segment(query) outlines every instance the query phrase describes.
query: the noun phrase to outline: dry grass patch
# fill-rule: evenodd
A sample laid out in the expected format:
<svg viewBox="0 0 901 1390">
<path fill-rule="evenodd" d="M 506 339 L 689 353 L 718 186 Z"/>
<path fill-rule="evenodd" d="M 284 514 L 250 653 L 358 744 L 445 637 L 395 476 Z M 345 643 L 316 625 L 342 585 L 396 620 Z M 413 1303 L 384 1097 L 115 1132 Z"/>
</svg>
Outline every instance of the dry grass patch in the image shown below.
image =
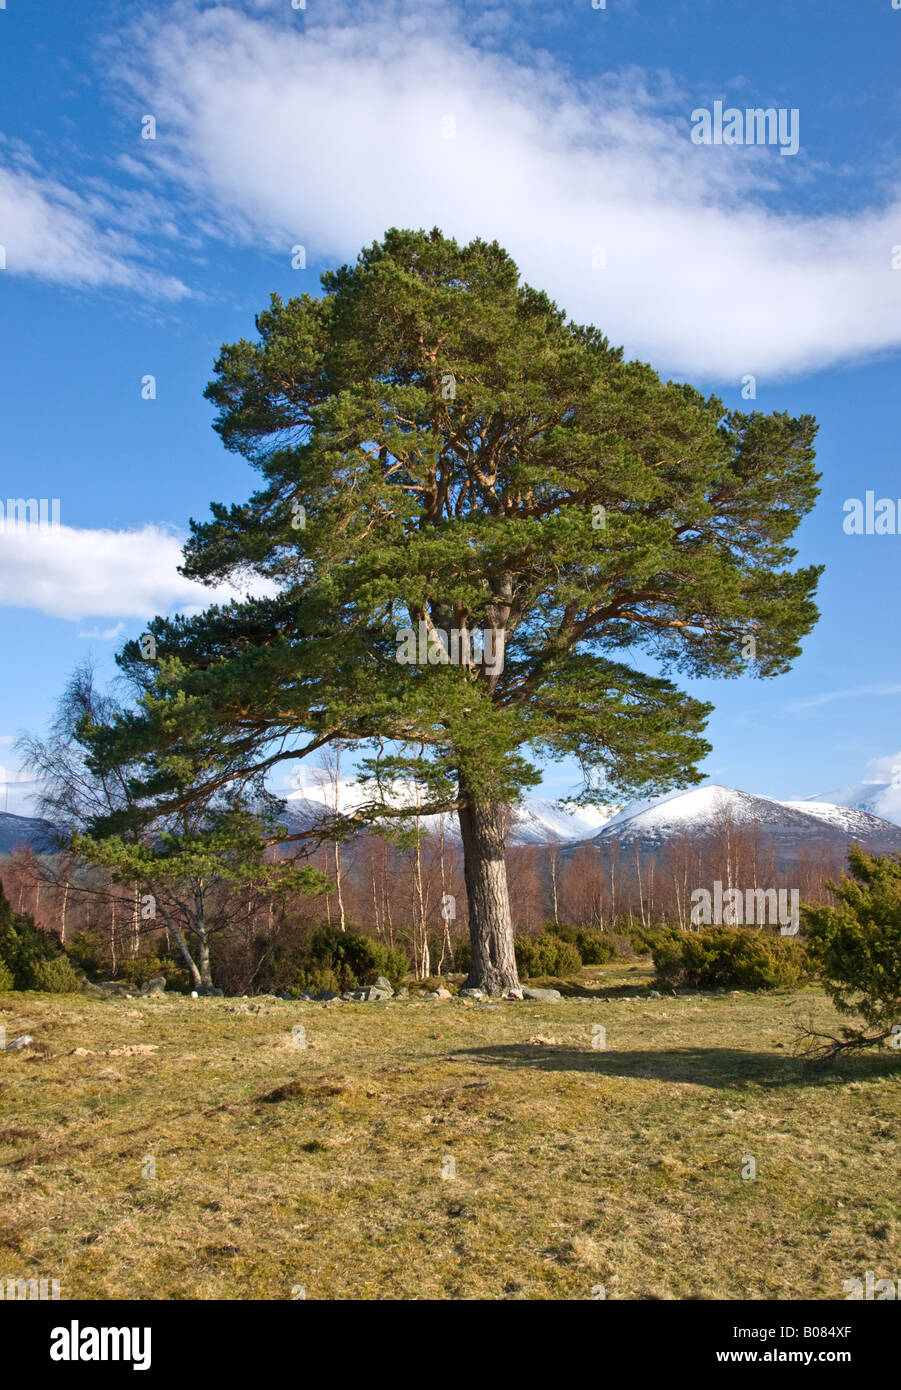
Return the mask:
<svg viewBox="0 0 901 1390">
<path fill-rule="evenodd" d="M 64 1298 L 289 1298 L 299 1285 L 309 1298 L 588 1298 L 597 1283 L 612 1297 L 841 1298 L 846 1277 L 901 1275 L 896 1184 L 901 1071 L 897 1052 L 845 1059 L 832 1073 L 808 1074 L 790 1054 L 795 1026 L 803 1016 L 834 1026 L 832 1008 L 820 993 L 647 998 L 649 971 L 618 965 L 585 972 L 590 997 L 483 1007 L 456 1000 L 329 1006 L 262 1001 L 257 1011 L 219 999 L 135 1001 L 6 994 L 0 1012 L 9 1037 L 28 1031 L 53 1054 L 7 1053 L 0 1060 L 0 1199 L 4 1207 L 1 1277 L 59 1277 Z M 606 1027 L 606 1050 L 592 1047 L 592 1024 Z M 741 1179 L 748 1155 L 757 1162 L 756 1180 Z M 295 1046 L 295 1024 L 304 1024 L 307 1047 Z"/>
</svg>

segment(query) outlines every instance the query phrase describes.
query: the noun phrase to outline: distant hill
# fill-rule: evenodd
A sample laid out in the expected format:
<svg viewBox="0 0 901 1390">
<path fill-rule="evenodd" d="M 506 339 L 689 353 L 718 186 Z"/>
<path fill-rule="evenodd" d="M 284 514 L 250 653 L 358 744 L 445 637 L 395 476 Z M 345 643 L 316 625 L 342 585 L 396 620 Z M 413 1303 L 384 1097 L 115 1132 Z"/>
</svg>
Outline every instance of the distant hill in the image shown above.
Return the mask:
<svg viewBox="0 0 901 1390">
<path fill-rule="evenodd" d="M 510 845 L 560 844 L 569 850 L 591 844 L 602 847 L 614 841 L 629 848 L 637 844 L 641 855 L 656 852 L 681 837 L 696 839 L 713 835 L 726 814 L 737 828 L 758 826 L 763 837 L 773 842 L 778 859 L 790 862 L 804 846 L 825 845 L 843 849 L 854 840 L 873 852 L 901 852 L 901 826 L 865 810 L 818 800 L 784 802 L 713 784 L 618 808 L 575 807 L 536 797 L 526 798 L 513 811 L 506 842 Z M 44 820 L 0 812 L 0 855 L 26 844 L 36 853 L 54 853 L 53 826 Z M 326 815 L 331 793 L 312 786 L 286 800 L 285 824 L 296 831 L 309 829 Z M 351 782 L 339 784 L 339 804 L 343 812 L 369 798 Z M 455 814 L 445 816 L 445 833 L 450 842 L 459 842 L 459 825 Z M 425 817 L 422 823 L 425 831 L 438 834 L 438 817 Z M 403 804 L 403 792 L 399 790 L 396 804 Z"/>
<path fill-rule="evenodd" d="M 57 847 L 54 841 L 54 826 L 44 819 L 25 817 L 6 812 L 0 812 L 0 854 L 8 854 L 21 847 L 28 846 L 36 853 L 53 853 Z"/>
<path fill-rule="evenodd" d="M 762 837 L 772 843 L 778 860 L 792 861 L 804 846 L 825 845 L 843 849 L 853 841 L 874 852 L 901 852 L 901 827 L 865 811 L 818 801 L 781 802 L 717 784 L 668 795 L 646 803 L 632 804 L 610 820 L 590 842 L 601 847 L 615 841 L 624 847 L 638 846 L 639 854 L 653 853 L 684 837 L 694 840 L 715 834 L 727 817 L 738 829 L 759 828 Z"/>
</svg>

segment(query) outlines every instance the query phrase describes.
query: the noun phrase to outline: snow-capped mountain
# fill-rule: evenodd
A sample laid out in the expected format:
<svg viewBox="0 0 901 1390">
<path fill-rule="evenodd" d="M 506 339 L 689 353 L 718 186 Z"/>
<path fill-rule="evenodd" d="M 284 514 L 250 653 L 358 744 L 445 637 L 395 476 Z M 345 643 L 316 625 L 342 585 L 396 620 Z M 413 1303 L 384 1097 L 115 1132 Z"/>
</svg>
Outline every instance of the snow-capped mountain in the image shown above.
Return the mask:
<svg viewBox="0 0 901 1390">
<path fill-rule="evenodd" d="M 779 858 L 793 858 L 802 847 L 818 844 L 843 848 L 855 840 L 871 850 L 901 851 L 901 828 L 887 820 L 858 809 L 836 805 L 819 800 L 782 802 L 716 784 L 629 805 L 610 820 L 592 842 L 602 847 L 615 841 L 622 847 L 637 845 L 642 854 L 657 850 L 682 837 L 693 840 L 723 832 L 730 826 L 740 830 L 759 829 L 761 836 L 774 843 Z"/>
<path fill-rule="evenodd" d="M 797 804 L 826 803 L 864 812 L 901 825 L 901 755 L 893 755 L 888 758 L 878 759 L 868 765 L 874 774 L 855 784 L 828 793 L 817 795 Z"/>
<path fill-rule="evenodd" d="M 617 813 L 617 807 L 574 806 L 570 803 L 561 803 L 540 798 L 525 798 L 521 804 L 513 809 L 511 830 L 508 835 L 508 843 L 515 844 L 542 843 L 563 843 L 585 839 L 594 834 Z"/>
<path fill-rule="evenodd" d="M 569 849 L 590 844 L 603 847 L 616 841 L 623 848 L 637 845 L 640 854 L 653 853 L 678 839 L 699 840 L 724 831 L 729 824 L 738 829 L 759 829 L 761 836 L 775 843 L 778 859 L 792 860 L 802 847 L 824 845 L 844 849 L 854 841 L 875 852 L 901 852 L 901 826 L 850 801 L 842 803 L 821 798 L 783 802 L 720 785 L 709 785 L 648 800 L 632 802 L 624 808 L 579 807 L 540 797 L 527 797 L 510 812 L 507 845 L 561 844 Z M 342 813 L 377 800 L 371 788 L 347 778 L 333 783 L 315 774 L 305 774 L 302 785 L 286 797 L 285 823 L 297 831 L 309 830 L 337 807 Z M 27 844 L 37 853 L 53 853 L 53 827 L 45 820 L 0 812 L 0 855 Z M 389 790 L 389 803 L 415 813 L 416 796 L 413 787 L 399 783 Z M 457 816 L 449 813 L 444 818 L 444 832 L 449 842 L 460 842 Z M 422 830 L 437 836 L 440 831 L 440 817 L 422 817 Z M 873 783 L 885 792 L 892 789 L 889 782 Z"/>
<path fill-rule="evenodd" d="M 616 811 L 616 807 L 604 808 L 584 807 L 536 797 L 526 799 L 513 809 L 506 842 L 511 845 L 562 843 L 585 840 L 597 832 Z M 287 797 L 287 822 L 298 829 L 308 829 L 324 816 L 332 813 L 336 807 L 343 814 L 378 799 L 366 785 L 343 779 L 332 781 L 314 774 L 305 778 L 301 788 Z M 415 816 L 416 798 L 414 788 L 396 782 L 389 788 L 387 799 L 390 805 L 407 808 Z M 444 817 L 444 834 L 450 840 L 459 840 L 457 815 L 449 814 Z M 425 816 L 421 823 L 424 832 L 437 836 L 440 832 L 440 817 Z"/>
</svg>

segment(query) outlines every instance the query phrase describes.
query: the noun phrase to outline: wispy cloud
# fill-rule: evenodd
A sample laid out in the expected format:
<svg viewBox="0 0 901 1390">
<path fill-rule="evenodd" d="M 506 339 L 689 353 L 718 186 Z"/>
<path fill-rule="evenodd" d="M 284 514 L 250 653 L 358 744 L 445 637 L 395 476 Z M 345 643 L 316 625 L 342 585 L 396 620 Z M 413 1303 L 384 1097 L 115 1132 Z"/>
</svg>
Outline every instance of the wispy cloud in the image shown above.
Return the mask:
<svg viewBox="0 0 901 1390">
<path fill-rule="evenodd" d="M 884 683 L 861 686 L 823 693 L 807 699 L 789 703 L 785 707 L 786 713 L 798 713 L 842 700 L 901 695 L 901 684 Z"/>
<path fill-rule="evenodd" d="M 29 276 L 51 282 L 83 287 L 121 287 L 159 300 L 178 300 L 191 293 L 180 279 L 160 273 L 142 262 L 146 252 L 122 227 L 135 219 L 135 208 L 127 214 L 110 199 L 94 195 L 87 197 L 42 174 L 7 162 L 0 165 L 0 241 L 5 274 Z"/>
<path fill-rule="evenodd" d="M 804 155 L 780 160 L 776 148 L 699 147 L 689 140 L 690 114 L 700 95 L 666 93 L 669 109 L 659 106 L 666 81 L 634 70 L 577 83 L 545 54 L 513 58 L 479 47 L 448 6 L 360 5 L 298 15 L 282 5 L 212 7 L 184 2 L 131 34 L 119 66 L 141 108 L 156 115 L 159 135 L 141 154 L 223 235 L 277 252 L 288 263 L 291 245 L 303 243 L 311 257 L 345 260 L 391 225 L 440 227 L 459 238 L 496 237 L 515 255 L 527 279 L 549 290 L 575 318 L 597 322 L 612 339 L 669 370 L 735 379 L 745 373 L 790 373 L 901 346 L 901 273 L 891 270 L 891 247 L 901 239 L 901 188 L 883 186 L 869 211 L 802 216 L 794 199 L 774 196 L 803 177 Z M 596 247 L 604 246 L 607 269 L 592 268 Z"/>
</svg>

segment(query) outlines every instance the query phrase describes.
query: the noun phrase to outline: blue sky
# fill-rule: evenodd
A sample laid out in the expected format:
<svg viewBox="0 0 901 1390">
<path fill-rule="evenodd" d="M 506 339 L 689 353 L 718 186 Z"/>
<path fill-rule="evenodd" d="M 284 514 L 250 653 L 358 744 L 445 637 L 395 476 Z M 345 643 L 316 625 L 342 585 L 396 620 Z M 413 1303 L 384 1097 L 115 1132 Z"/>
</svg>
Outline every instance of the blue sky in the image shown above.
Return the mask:
<svg viewBox="0 0 901 1390">
<path fill-rule="evenodd" d="M 439 226 L 456 237 L 498 237 L 530 280 L 660 371 L 740 405 L 742 377 L 757 377 L 756 408 L 817 415 L 823 495 L 799 534 L 800 562 L 825 562 L 820 620 L 792 674 L 774 681 L 690 682 L 688 689 L 713 702 L 711 779 L 783 799 L 830 791 L 900 759 L 901 641 L 896 601 L 901 535 L 844 535 L 842 502 L 866 494 L 900 498 L 901 269 L 892 270 L 893 247 L 901 244 L 901 13 L 889 0 L 758 2 L 626 0 L 502 4 L 308 3 L 295 11 L 288 0 L 226 5 L 8 0 L 0 13 L 0 247 L 0 496 L 60 497 L 62 530 L 48 539 L 0 537 L 0 621 L 6 658 L 0 696 L 0 762 L 14 775 L 13 736 L 45 725 L 68 671 L 90 652 L 109 669 L 116 645 L 154 614 L 204 602 L 202 592 L 176 575 L 180 535 L 211 501 L 245 498 L 256 478 L 216 437 L 202 392 L 221 342 L 248 335 L 270 292 L 317 291 L 319 270 L 347 260 L 390 225 Z M 719 99 L 729 106 L 798 109 L 801 149 L 787 158 L 774 146 L 692 144 L 690 113 Z M 559 795 L 575 785 L 568 769 L 548 771 L 547 790 Z M 26 810 L 25 785 L 11 785 L 9 809 Z M 291 269 L 293 245 L 306 246 L 307 269 Z M 156 377 L 156 399 L 141 399 L 144 375 Z M 141 139 L 144 116 L 156 119 L 156 140 Z M 606 270 L 592 267 L 596 246 L 605 246 Z"/>
</svg>

